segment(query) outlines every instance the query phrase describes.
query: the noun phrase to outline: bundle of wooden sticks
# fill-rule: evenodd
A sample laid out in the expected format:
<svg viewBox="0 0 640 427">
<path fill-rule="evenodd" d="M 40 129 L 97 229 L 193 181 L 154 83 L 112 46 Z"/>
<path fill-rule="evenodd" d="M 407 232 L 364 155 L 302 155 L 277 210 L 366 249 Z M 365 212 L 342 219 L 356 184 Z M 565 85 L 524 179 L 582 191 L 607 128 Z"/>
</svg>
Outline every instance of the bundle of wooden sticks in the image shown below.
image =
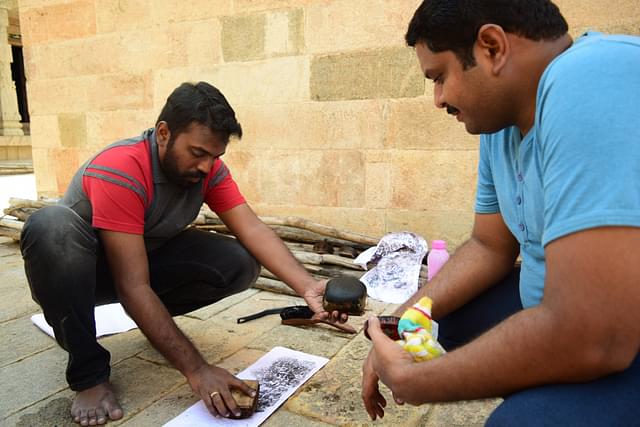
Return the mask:
<svg viewBox="0 0 640 427">
<path fill-rule="evenodd" d="M 353 263 L 353 259 L 364 250 L 379 243 L 377 238 L 338 229 L 302 218 L 287 216 L 285 217 L 261 217 L 262 221 L 273 229 L 285 243 L 297 260 L 315 277 L 322 279 L 346 276 L 361 277 L 364 272 L 361 268 Z M 0 218 L 0 236 L 10 237 L 16 241 L 20 239 L 20 232 L 26 219 L 36 210 L 47 205 L 56 204 L 55 200 L 47 199 L 35 200 L 12 198 L 9 201 L 10 206 L 4 210 L 5 216 Z M 216 215 L 204 205 L 196 219 L 192 224 L 193 227 L 218 233 L 232 235 L 228 229 Z M 294 295 L 293 291 L 270 272 L 263 268 L 255 287 L 276 292 Z M 426 281 L 426 267 L 423 266 L 420 276 L 420 282 Z"/>
</svg>

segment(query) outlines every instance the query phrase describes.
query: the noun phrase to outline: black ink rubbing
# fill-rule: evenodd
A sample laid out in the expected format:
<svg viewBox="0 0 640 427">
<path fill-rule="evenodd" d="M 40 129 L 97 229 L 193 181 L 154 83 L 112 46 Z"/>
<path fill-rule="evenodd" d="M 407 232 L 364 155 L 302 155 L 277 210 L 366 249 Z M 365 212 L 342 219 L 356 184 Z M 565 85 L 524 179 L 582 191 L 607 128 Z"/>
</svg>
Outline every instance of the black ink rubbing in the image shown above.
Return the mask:
<svg viewBox="0 0 640 427">
<path fill-rule="evenodd" d="M 264 412 L 266 408 L 274 405 L 286 392 L 299 386 L 308 373 L 314 369 L 315 363 L 311 361 L 303 361 L 288 357 L 283 357 L 274 361 L 270 366 L 253 371 L 260 384 L 260 393 L 256 412 Z"/>
</svg>

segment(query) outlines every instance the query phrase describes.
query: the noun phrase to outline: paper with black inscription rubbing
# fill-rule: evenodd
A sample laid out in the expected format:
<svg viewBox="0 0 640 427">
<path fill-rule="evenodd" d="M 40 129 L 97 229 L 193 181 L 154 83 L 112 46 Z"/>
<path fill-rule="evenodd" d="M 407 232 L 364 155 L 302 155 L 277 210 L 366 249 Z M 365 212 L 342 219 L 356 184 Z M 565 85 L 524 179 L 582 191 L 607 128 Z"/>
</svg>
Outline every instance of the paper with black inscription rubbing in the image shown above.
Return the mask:
<svg viewBox="0 0 640 427">
<path fill-rule="evenodd" d="M 275 347 L 249 367 L 236 376 L 242 379 L 257 379 L 260 383 L 260 393 L 257 410 L 251 418 L 236 420 L 224 418 L 217 418 L 211 415 L 201 400 L 164 425 L 166 427 L 188 427 L 213 426 L 252 427 L 259 426 L 301 386 L 329 361 L 327 358 L 313 355 L 281 347 Z"/>
</svg>

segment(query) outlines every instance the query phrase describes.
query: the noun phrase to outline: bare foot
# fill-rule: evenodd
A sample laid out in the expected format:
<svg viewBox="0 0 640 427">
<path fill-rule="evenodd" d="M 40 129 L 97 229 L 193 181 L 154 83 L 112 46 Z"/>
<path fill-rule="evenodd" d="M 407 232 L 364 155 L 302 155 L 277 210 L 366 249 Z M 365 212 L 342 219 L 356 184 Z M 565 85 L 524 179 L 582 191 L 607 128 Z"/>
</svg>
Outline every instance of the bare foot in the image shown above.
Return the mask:
<svg viewBox="0 0 640 427">
<path fill-rule="evenodd" d="M 77 393 L 71 408 L 71 412 L 74 422 L 78 423 L 83 426 L 101 425 L 106 423 L 108 419 L 113 420 L 117 420 L 123 417 L 123 411 L 118 403 L 112 386 L 108 380 L 91 388 Z"/>
</svg>

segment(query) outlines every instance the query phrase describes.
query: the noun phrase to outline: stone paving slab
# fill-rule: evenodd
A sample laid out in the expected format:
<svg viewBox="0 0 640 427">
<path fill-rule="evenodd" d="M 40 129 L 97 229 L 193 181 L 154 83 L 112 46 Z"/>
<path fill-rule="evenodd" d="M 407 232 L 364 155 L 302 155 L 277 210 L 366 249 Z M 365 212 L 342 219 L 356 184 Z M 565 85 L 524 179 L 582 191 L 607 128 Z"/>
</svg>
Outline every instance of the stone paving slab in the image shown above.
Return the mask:
<svg viewBox="0 0 640 427">
<path fill-rule="evenodd" d="M 427 420 L 423 427 L 439 427 L 443 426 L 460 427 L 480 427 L 484 425 L 491 412 L 501 403 L 502 399 L 488 399 L 482 400 L 448 403 L 433 405 Z"/>
<path fill-rule="evenodd" d="M 22 259 L 19 253 L 18 245 L 12 244 L 13 253 L 8 253 L 0 258 L 0 297 L 0 324 L 9 320 L 13 320 L 28 314 L 32 314 L 39 311 L 39 306 L 32 300 L 29 288 L 24 271 Z M 5 246 L 0 243 L 0 247 Z"/>
<path fill-rule="evenodd" d="M 349 343 L 353 335 L 334 330 L 324 325 L 299 327 L 301 326 L 278 325 L 269 331 L 247 345 L 248 348 L 261 350 L 266 353 L 276 346 L 286 347 L 295 350 L 328 358 L 332 357 L 343 347 Z"/>
<path fill-rule="evenodd" d="M 78 427 L 78 425 L 72 421 L 69 415 L 72 401 L 74 393 L 68 388 L 15 414 L 1 421 L 0 422 L 0 427 L 30 427 L 45 426 L 68 427 Z"/>
<path fill-rule="evenodd" d="M 280 408 L 265 421 L 261 426 L 266 427 L 280 427 L 284 426 L 291 427 L 297 426 L 312 427 L 323 427 L 332 426 L 332 424 L 328 424 L 321 421 L 308 418 L 291 412 L 285 409 Z"/>
<path fill-rule="evenodd" d="M 53 347 L 57 345 L 51 337 L 36 329 L 35 325 L 31 322 L 29 317 L 25 316 L 15 320 L 11 320 L 4 323 L 0 324 L 0 368 Z"/>
<path fill-rule="evenodd" d="M 177 370 L 158 365 L 136 358 L 132 358 L 115 365 L 112 371 L 111 379 L 127 417 L 131 417 L 149 406 L 153 403 L 184 383 L 184 378 Z"/>
<path fill-rule="evenodd" d="M 258 289 L 251 288 L 243 292 L 233 295 L 215 303 L 184 315 L 187 317 L 196 318 L 200 320 L 206 320 L 236 304 L 240 303 L 260 292 Z"/>
<path fill-rule="evenodd" d="M 0 368 L 0 378 L 2 378 L 2 387 L 0 387 L 0 413 L 6 417 L 26 407 L 66 388 L 67 384 L 65 380 L 64 374 L 67 363 L 66 353 L 58 348 L 54 347 L 30 357 Z"/>
<path fill-rule="evenodd" d="M 135 329 L 122 333 L 99 338 L 98 342 L 111 353 L 111 363 L 117 363 L 122 360 L 127 359 L 140 354 L 146 351 L 152 350 L 152 347 L 146 338 L 139 329 Z"/>
<path fill-rule="evenodd" d="M 392 403 L 391 393 L 385 387 L 381 387 L 382 392 L 389 404 L 382 420 L 371 422 L 361 401 L 362 364 L 370 348 L 370 342 L 360 333 L 350 344 L 346 346 L 293 397 L 287 403 L 285 408 L 294 413 L 330 424 L 339 425 L 361 426 L 370 425 L 417 426 L 425 422 L 430 408 L 429 404 L 418 407 L 406 405 L 399 406 Z"/>
<path fill-rule="evenodd" d="M 127 412 L 124 418 L 120 425 L 128 427 L 139 427 L 160 426 L 174 418 L 198 401 L 188 384 L 183 384 L 158 400 L 140 412 L 131 417 Z"/>
</svg>

